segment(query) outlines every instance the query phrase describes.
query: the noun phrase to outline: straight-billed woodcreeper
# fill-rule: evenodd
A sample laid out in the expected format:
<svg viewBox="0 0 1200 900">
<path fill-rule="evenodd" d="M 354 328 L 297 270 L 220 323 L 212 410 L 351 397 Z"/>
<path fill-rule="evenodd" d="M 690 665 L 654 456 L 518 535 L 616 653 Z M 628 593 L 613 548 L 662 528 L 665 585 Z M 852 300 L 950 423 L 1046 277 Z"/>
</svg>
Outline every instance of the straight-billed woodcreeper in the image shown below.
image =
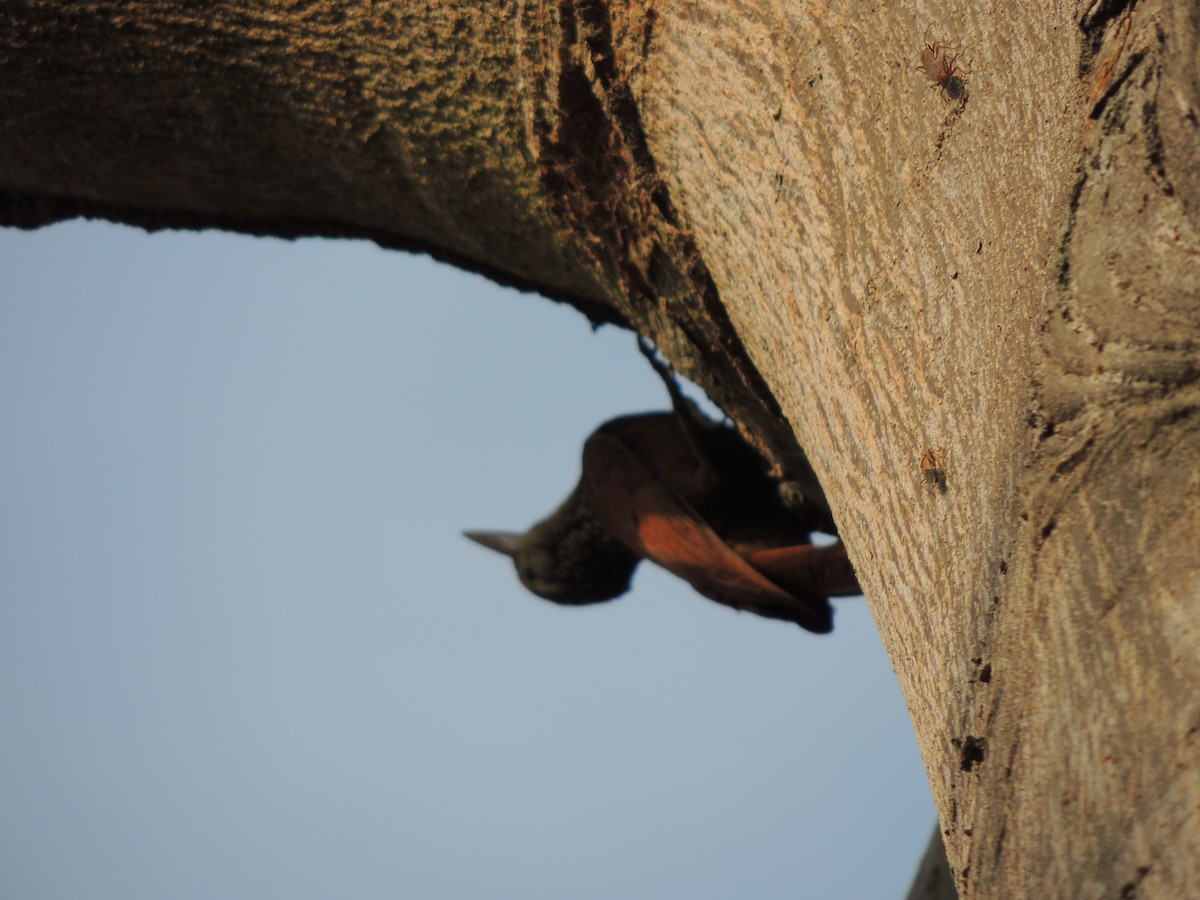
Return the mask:
<svg viewBox="0 0 1200 900">
<path fill-rule="evenodd" d="M 699 593 L 719 603 L 767 617 L 791 621 L 812 632 L 827 633 L 833 628 L 829 597 L 861 593 L 842 542 L 819 548 L 809 542 L 814 525 L 807 517 L 785 506 L 759 455 L 730 426 L 711 421 L 681 395 L 672 375 L 643 343 L 642 348 L 668 386 L 675 409 L 621 417 L 602 424 L 584 443 L 581 481 L 559 508 L 525 533 L 466 532 L 467 537 L 514 559 L 520 580 L 532 593 L 561 604 L 587 604 L 612 599 L 626 592 L 637 563 L 647 558 L 690 583 Z"/>
</svg>

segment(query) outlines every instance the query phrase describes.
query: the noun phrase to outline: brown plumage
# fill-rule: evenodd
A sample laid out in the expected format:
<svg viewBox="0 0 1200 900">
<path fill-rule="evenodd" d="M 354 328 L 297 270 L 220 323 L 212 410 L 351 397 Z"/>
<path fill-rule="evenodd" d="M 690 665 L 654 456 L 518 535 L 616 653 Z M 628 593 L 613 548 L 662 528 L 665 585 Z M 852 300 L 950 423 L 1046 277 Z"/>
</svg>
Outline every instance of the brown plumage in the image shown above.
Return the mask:
<svg viewBox="0 0 1200 900">
<path fill-rule="evenodd" d="M 842 544 L 816 548 L 808 541 L 815 524 L 782 503 L 775 483 L 766 474 L 761 460 L 732 427 L 712 422 L 681 396 L 666 374 L 676 410 L 621 417 L 602 424 L 584 443 L 581 483 L 555 512 L 524 534 L 468 532 L 467 537 L 514 558 L 521 581 L 537 595 L 565 605 L 598 602 L 624 594 L 639 560 L 648 559 L 689 582 L 702 595 L 733 608 L 792 622 L 822 634 L 832 629 L 832 611 L 827 597 L 859 594 L 857 581 Z"/>
</svg>

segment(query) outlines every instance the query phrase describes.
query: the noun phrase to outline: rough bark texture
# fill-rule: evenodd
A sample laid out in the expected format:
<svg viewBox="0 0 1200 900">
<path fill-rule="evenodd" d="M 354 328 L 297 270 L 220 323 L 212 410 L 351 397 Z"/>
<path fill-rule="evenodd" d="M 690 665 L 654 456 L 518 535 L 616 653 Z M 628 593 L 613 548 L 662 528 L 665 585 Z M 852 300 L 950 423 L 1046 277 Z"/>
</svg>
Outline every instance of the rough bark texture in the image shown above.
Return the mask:
<svg viewBox="0 0 1200 900">
<path fill-rule="evenodd" d="M 950 867 L 962 896 L 1200 896 L 1200 363 L 1197 4 L 1149 0 L 846 3 L 609 2 L 581 0 L 465 5 L 362 1 L 149 3 L 47 0 L 0 5 L 0 222 L 29 227 L 84 213 L 155 227 L 223 227 L 270 234 L 360 235 L 433 255 L 574 304 L 591 318 L 647 332 L 727 409 L 812 502 L 822 502 L 814 470 L 865 587 L 908 701 L 942 821 Z M 928 41 L 969 71 L 951 90 L 933 90 L 917 63 Z M 926 491 L 919 462 L 930 447 L 946 451 L 945 483 Z"/>
</svg>

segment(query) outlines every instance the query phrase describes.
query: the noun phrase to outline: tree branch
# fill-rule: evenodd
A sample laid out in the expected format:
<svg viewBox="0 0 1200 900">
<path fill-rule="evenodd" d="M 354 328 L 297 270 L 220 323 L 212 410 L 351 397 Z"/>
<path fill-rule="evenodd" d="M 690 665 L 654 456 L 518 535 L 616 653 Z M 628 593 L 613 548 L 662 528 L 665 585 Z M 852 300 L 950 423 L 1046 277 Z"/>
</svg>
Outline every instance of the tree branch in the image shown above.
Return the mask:
<svg viewBox="0 0 1200 900">
<path fill-rule="evenodd" d="M 861 6 L 607 3 L 591 0 L 459 7 L 395 3 L 149 4 L 62 0 L 5 4 L 0 13 L 0 104 L 6 127 L 0 163 L 0 220 L 26 228 L 82 212 L 153 227 L 231 227 L 256 233 L 369 236 L 388 246 L 417 249 L 578 306 L 593 321 L 623 324 L 650 336 L 682 372 L 702 384 L 809 500 L 824 494 L 869 598 L 912 714 L 942 820 L 949 863 L 963 896 L 1188 895 L 1200 893 L 1200 782 L 1197 778 L 1200 495 L 1197 368 L 1197 35 L 1190 9 L 1154 2 L 940 4 L 935 18 L 913 1 L 863 15 Z M 924 491 L 920 462 L 930 448 L 946 448 L 945 493 Z M 963 83 L 930 91 L 926 74 L 945 71 Z M 954 48 L 953 62 L 924 59 L 933 46 Z"/>
</svg>

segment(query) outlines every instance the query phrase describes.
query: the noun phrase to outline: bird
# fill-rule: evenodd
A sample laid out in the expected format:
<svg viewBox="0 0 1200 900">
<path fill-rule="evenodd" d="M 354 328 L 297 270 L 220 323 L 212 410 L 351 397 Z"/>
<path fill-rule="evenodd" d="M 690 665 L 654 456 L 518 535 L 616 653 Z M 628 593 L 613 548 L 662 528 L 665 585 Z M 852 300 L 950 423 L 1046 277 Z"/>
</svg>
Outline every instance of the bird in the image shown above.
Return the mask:
<svg viewBox="0 0 1200 900">
<path fill-rule="evenodd" d="M 862 593 L 843 543 L 815 547 L 810 541 L 815 524 L 812 517 L 785 504 L 762 459 L 728 422 L 712 421 L 679 391 L 673 375 L 643 342 L 641 348 L 667 384 L 673 410 L 622 416 L 603 423 L 585 440 L 580 482 L 556 510 L 525 532 L 464 531 L 467 538 L 513 559 L 522 584 L 537 596 L 565 605 L 591 604 L 613 599 L 627 592 L 635 569 L 645 558 L 687 581 L 701 595 L 735 609 L 792 622 L 818 635 L 832 631 L 831 596 L 850 596 Z"/>
</svg>

